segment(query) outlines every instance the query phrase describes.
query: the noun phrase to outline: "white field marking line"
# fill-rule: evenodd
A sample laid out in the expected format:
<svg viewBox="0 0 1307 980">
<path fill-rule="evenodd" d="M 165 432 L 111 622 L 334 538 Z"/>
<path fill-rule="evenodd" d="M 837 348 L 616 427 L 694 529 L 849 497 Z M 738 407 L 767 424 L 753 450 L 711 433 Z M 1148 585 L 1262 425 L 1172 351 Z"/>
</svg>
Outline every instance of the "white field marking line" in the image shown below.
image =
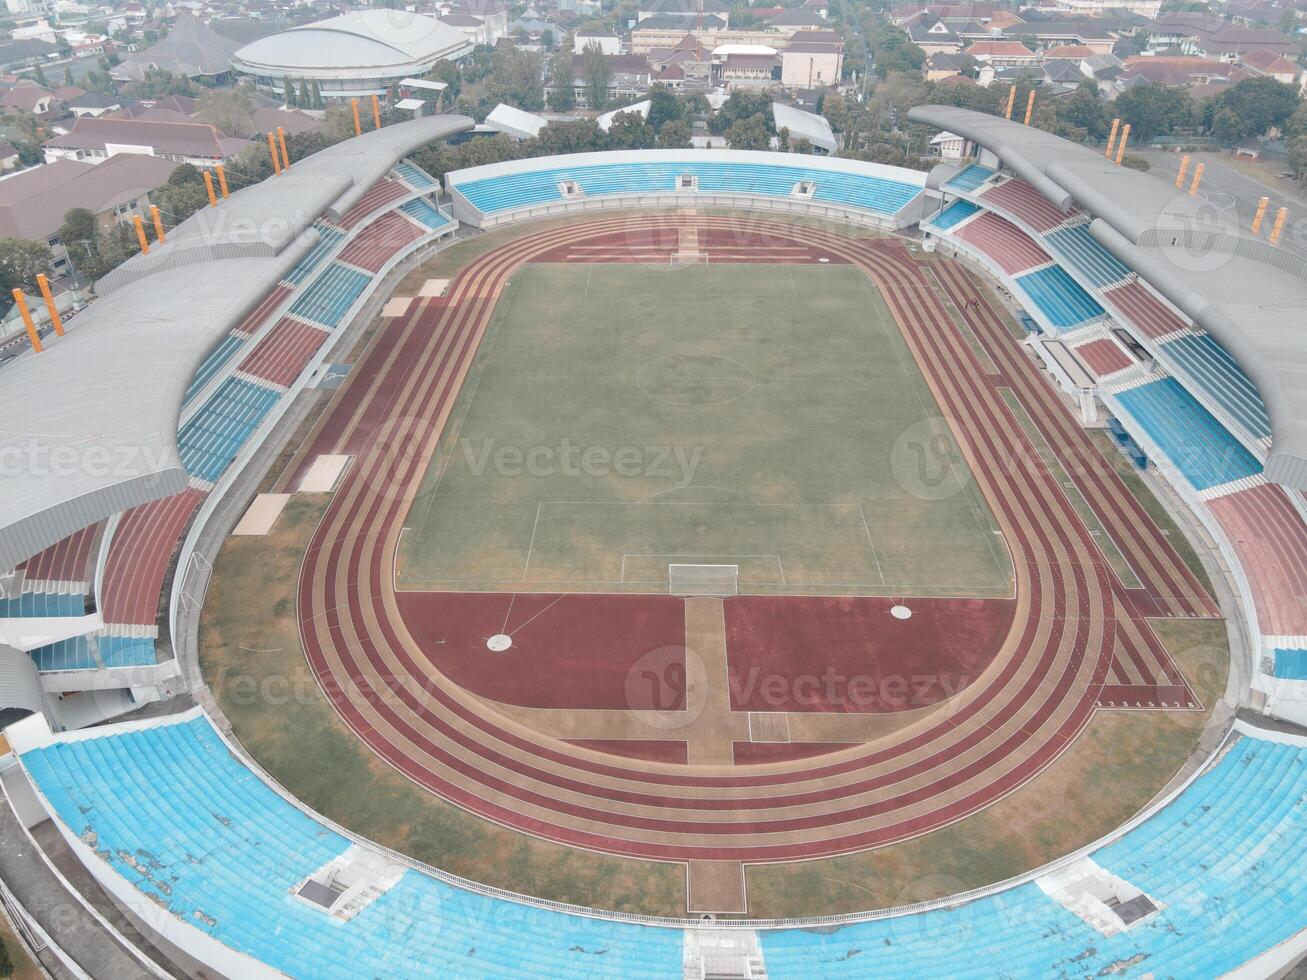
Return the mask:
<svg viewBox="0 0 1307 980">
<path fill-rule="evenodd" d="M 593 264 L 588 264 L 587 268 L 585 286 L 583 290 L 583 297 L 588 297 L 588 294 Z"/>
<path fill-rule="evenodd" d="M 511 596 L 502 627 L 501 626 L 500 634 L 507 634 L 507 627 L 515 601 L 518 592 L 514 592 Z"/>
<path fill-rule="evenodd" d="M 882 587 L 886 584 L 883 571 L 869 526 L 864 509 L 859 500 L 858 507 L 864 529 Z"/>
<path fill-rule="evenodd" d="M 539 522 L 544 500 L 538 503 L 538 504 L 532 531 L 527 552 L 521 581 L 525 582 L 526 580 Z"/>
<path fill-rule="evenodd" d="M 538 612 L 516 627 L 511 635 L 514 636 L 521 633 L 529 624 L 566 598 L 572 594 L 566 592 L 561 594 L 554 600 L 544 607 Z M 505 622 L 505 630 L 507 626 L 507 619 Z M 515 598 L 517 593 L 513 593 Z"/>
</svg>

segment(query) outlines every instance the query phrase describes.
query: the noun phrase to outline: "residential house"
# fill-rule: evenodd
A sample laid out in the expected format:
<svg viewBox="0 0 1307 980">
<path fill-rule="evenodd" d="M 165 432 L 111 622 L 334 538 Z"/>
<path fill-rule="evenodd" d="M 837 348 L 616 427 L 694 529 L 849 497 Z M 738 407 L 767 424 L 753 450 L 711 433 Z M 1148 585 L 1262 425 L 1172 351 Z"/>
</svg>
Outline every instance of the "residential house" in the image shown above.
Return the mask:
<svg viewBox="0 0 1307 980">
<path fill-rule="evenodd" d="M 102 93 L 84 93 L 65 101 L 65 107 L 79 117 L 84 116 L 98 117 L 106 114 L 120 111 L 122 106 L 120 97 L 114 95 Z"/>
<path fill-rule="evenodd" d="M 929 57 L 924 70 L 928 81 L 938 81 L 961 74 L 972 63 L 969 58 L 958 53 L 940 52 Z"/>
<path fill-rule="evenodd" d="M 601 52 L 606 55 L 616 55 L 621 53 L 621 42 L 619 37 L 611 33 L 590 31 L 577 31 L 573 36 L 573 50 L 578 52 L 592 46 L 598 46 Z"/>
<path fill-rule="evenodd" d="M 646 93 L 653 80 L 653 69 L 647 57 L 633 53 L 614 56 L 605 56 L 611 70 L 605 102 L 634 100 Z M 573 90 L 575 105 L 579 108 L 591 108 L 589 88 L 583 73 L 583 56 L 575 53 L 572 58 Z M 553 86 L 547 86 L 547 92 L 552 90 Z"/>
<path fill-rule="evenodd" d="M 919 19 L 913 21 L 907 28 L 909 39 L 929 57 L 939 53 L 957 54 L 962 48 L 962 39 L 942 20 L 937 19 L 929 23 Z"/>
<path fill-rule="evenodd" d="M 44 149 L 47 162 L 65 159 L 99 163 L 119 154 L 145 154 L 159 157 L 177 164 L 184 162 L 207 168 L 226 161 L 251 144 L 248 140 L 225 137 L 215 127 L 206 124 L 88 116 L 76 119 L 70 131 L 46 141 Z"/>
<path fill-rule="evenodd" d="M 782 62 L 780 57 L 774 50 L 771 54 L 761 53 L 735 52 L 727 54 L 718 66 L 718 77 L 730 87 L 764 86 L 779 78 Z"/>
<path fill-rule="evenodd" d="M 995 68 L 1010 67 L 1028 67 L 1036 64 L 1041 60 L 1037 54 L 1018 41 L 997 40 L 976 42 L 962 52 L 980 63 L 989 65 Z"/>
<path fill-rule="evenodd" d="M 838 85 L 841 80 L 844 54 L 842 41 L 826 39 L 809 40 L 794 37 L 782 53 L 781 83 L 788 87 L 812 88 Z"/>
<path fill-rule="evenodd" d="M 70 274 L 75 266 L 77 243 L 61 243 L 57 236 L 67 210 L 85 208 L 94 214 L 102 229 L 109 230 L 117 223 L 129 222 L 138 215 L 148 220 L 149 192 L 166 183 L 177 164 L 155 157 L 123 154 L 98 165 L 65 159 L 30 169 L 0 182 L 0 237 L 12 237 L 44 242 L 51 247 L 53 270 L 57 278 Z M 75 249 L 71 265 L 69 261 L 68 247 Z"/>
<path fill-rule="evenodd" d="M 1304 82 L 1304 73 L 1299 65 L 1280 54 L 1264 49 L 1256 49 L 1240 54 L 1237 64 L 1258 76 L 1269 77 L 1286 84 L 1301 87 Z"/>
</svg>

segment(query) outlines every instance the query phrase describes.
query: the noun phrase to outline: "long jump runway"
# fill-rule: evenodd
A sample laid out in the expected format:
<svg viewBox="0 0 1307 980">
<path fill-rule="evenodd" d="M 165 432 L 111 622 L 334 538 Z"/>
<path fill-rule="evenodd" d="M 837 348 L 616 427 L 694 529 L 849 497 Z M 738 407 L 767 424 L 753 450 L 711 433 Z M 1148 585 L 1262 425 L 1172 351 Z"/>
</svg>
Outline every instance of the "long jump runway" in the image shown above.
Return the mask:
<svg viewBox="0 0 1307 980">
<path fill-rule="evenodd" d="M 1072 476 L 1078 489 L 1134 571 L 1149 602 L 1129 594 L 1081 520 L 1061 484 L 1043 465 L 1002 394 L 1010 387 L 1051 448 L 1092 455 L 1088 441 L 966 272 L 952 262 L 919 263 L 898 240 L 855 240 L 813 228 L 751 218 L 627 214 L 527 234 L 471 262 L 439 301 L 425 301 L 385 334 L 341 394 L 314 451 L 346 451 L 357 455 L 310 542 L 298 587 L 301 634 L 309 663 L 328 698 L 357 735 L 398 770 L 450 801 L 507 826 L 556 841 L 617 854 L 665 860 L 785 861 L 832 855 L 879 846 L 929 832 L 991 804 L 1044 769 L 1072 742 L 1101 704 L 1151 679 L 1156 706 L 1197 708 L 1197 701 L 1139 610 L 1142 604 L 1178 616 L 1217 616 L 1212 600 L 1110 467 L 1091 467 Z M 748 766 L 686 765 L 620 757 L 544 736 L 471 694 L 435 669 L 405 624 L 392 575 L 402 526 L 506 279 L 526 261 L 619 234 L 655 240 L 668 231 L 687 227 L 719 236 L 754 235 L 857 265 L 881 290 L 940 405 L 1011 550 L 1016 576 L 1015 616 L 1000 649 L 985 673 L 941 710 L 879 739 L 813 759 L 791 759 Z M 984 367 L 949 308 L 959 313 L 992 362 Z M 599 616 L 612 596 L 589 596 Z M 676 724 L 674 715 L 654 713 L 652 723 Z"/>
</svg>

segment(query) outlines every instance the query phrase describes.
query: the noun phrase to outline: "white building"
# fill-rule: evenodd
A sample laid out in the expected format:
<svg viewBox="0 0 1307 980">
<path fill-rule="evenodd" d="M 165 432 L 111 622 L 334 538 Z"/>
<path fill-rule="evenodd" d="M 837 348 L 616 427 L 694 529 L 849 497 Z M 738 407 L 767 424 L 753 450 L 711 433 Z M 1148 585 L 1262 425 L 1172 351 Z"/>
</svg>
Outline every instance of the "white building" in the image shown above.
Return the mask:
<svg viewBox="0 0 1307 980">
<path fill-rule="evenodd" d="M 434 18 L 395 9 L 375 9 L 348 13 L 334 18 L 289 29 L 252 42 L 238 50 L 232 60 L 234 70 L 252 77 L 259 88 L 280 93 L 287 78 L 297 87 L 301 80 L 316 80 L 324 97 L 338 99 L 385 94 L 389 87 L 407 77 L 421 77 L 440 61 L 458 59 L 470 52 L 474 45 L 461 31 Z"/>
</svg>

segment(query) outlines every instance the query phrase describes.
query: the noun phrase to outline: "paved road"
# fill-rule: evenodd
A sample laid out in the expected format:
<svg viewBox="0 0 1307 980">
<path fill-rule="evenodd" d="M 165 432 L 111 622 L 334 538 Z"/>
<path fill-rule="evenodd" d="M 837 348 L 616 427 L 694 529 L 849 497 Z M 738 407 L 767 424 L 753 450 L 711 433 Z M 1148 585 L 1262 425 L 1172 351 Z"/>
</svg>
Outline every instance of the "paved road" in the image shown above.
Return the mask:
<svg viewBox="0 0 1307 980">
<path fill-rule="evenodd" d="M 1267 220 L 1261 232 L 1266 237 L 1279 207 L 1288 207 L 1290 215 L 1280 244 L 1307 258 L 1307 201 L 1293 180 L 1277 179 L 1264 183 L 1229 166 L 1220 154 L 1203 153 L 1192 156 L 1188 177 L 1192 176 L 1194 165 L 1200 161 L 1205 165 L 1200 190 L 1214 206 L 1231 213 L 1240 228 L 1247 230 L 1251 224 L 1261 197 L 1270 197 Z M 1160 150 L 1145 150 L 1138 153 L 1149 161 L 1152 173 L 1174 181 L 1182 155 Z"/>
</svg>

